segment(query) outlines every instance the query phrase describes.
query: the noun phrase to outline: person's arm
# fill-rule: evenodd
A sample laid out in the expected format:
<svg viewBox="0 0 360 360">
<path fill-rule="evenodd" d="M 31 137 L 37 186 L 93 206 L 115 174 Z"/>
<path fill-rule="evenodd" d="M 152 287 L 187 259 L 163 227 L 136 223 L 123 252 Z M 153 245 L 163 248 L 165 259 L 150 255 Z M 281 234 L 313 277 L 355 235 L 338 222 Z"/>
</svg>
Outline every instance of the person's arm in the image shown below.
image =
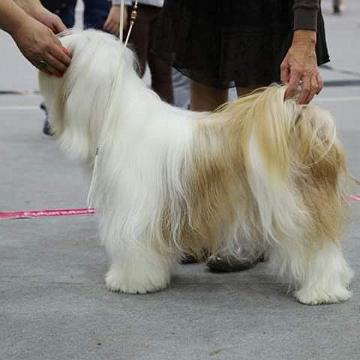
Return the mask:
<svg viewBox="0 0 360 360">
<path fill-rule="evenodd" d="M 0 28 L 4 30 L 9 33 L 12 33 L 16 27 L 21 25 L 21 23 L 27 19 L 26 13 L 21 9 L 11 0 L 2 0 L 0 3 Z"/>
<path fill-rule="evenodd" d="M 294 12 L 294 32 L 292 44 L 281 65 L 281 82 L 289 84 L 285 96 L 286 97 L 291 97 L 295 95 L 299 85 L 301 85 L 301 91 L 298 98 L 298 103 L 303 104 L 309 103 L 313 98 L 317 94 L 321 91 L 323 84 L 318 68 L 315 49 L 316 43 L 317 15 L 320 7 L 319 0 L 294 0 L 293 10 Z"/>
<path fill-rule="evenodd" d="M 42 6 L 41 2 L 38 0 L 13 0 L 28 14 L 34 18 L 50 28 L 54 33 L 58 33 L 66 30 L 66 27 L 58 16 L 52 13 Z"/>
<path fill-rule="evenodd" d="M 47 73 L 61 76 L 70 63 L 70 58 L 66 49 L 63 48 L 61 43 L 49 28 L 30 16 L 19 6 L 13 0 L 1 0 L 0 5 L 0 27 L 10 34 L 25 57 L 35 66 Z M 33 0 L 29 0 L 31 3 Z"/>
<path fill-rule="evenodd" d="M 294 0 L 293 6 L 294 18 L 294 30 L 308 30 L 317 31 L 317 16 L 320 9 L 320 0 Z"/>
</svg>

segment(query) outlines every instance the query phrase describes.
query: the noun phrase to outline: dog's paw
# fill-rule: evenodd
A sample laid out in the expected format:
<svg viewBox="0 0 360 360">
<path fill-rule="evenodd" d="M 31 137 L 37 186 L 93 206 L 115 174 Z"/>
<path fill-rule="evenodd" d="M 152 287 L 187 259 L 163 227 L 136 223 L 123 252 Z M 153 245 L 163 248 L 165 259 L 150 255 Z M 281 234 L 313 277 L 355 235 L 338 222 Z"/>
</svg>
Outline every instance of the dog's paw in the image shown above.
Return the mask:
<svg viewBox="0 0 360 360">
<path fill-rule="evenodd" d="M 121 292 L 133 294 L 142 294 L 159 291 L 167 287 L 170 281 L 170 276 L 167 274 L 148 274 L 136 272 L 134 273 L 128 273 L 115 269 L 110 269 L 106 275 L 105 279 L 107 288 L 111 291 L 117 292 Z"/>
<path fill-rule="evenodd" d="M 327 290 L 314 288 L 304 288 L 299 290 L 294 293 L 295 298 L 302 304 L 313 305 L 325 304 L 338 303 L 343 302 L 347 300 L 352 296 L 351 291 L 344 287 L 336 287 L 338 288 L 328 289 Z"/>
</svg>

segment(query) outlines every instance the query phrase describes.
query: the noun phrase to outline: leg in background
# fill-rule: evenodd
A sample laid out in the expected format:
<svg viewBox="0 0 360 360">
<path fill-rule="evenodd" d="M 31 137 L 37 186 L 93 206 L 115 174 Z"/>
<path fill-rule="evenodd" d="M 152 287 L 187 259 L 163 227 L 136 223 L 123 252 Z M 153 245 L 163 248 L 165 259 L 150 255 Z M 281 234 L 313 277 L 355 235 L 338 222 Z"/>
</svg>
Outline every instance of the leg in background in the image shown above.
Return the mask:
<svg viewBox="0 0 360 360">
<path fill-rule="evenodd" d="M 236 89 L 238 97 L 245 96 L 249 94 L 257 88 L 256 86 L 254 87 L 237 87 Z"/>
<path fill-rule="evenodd" d="M 251 256 L 247 257 L 247 255 L 240 252 L 238 257 L 232 256 L 225 254 L 215 254 L 210 256 L 206 264 L 211 272 L 229 272 L 242 271 L 250 269 L 256 265 L 260 261 L 264 261 L 264 254 L 262 254 L 258 257 L 255 258 Z M 256 88 L 251 87 L 247 88 L 240 88 L 236 88 L 238 97 L 243 96 L 248 94 Z M 215 108 L 220 105 L 222 104 L 217 104 Z M 221 92 L 219 98 L 221 98 Z"/>
<path fill-rule="evenodd" d="M 165 63 L 150 51 L 152 38 L 152 31 L 157 18 L 160 14 L 161 8 L 153 6 L 140 5 L 139 8 L 137 21 L 131 33 L 130 42 L 134 47 L 139 63 L 139 74 L 142 78 L 146 69 L 146 64 L 148 61 L 151 74 L 152 83 L 151 85 L 153 90 L 165 101 L 172 104 L 174 100 L 173 97 L 172 81 L 171 76 L 171 66 Z"/>
<path fill-rule="evenodd" d="M 171 66 L 166 63 L 154 54 L 152 52 L 148 57 L 149 66 L 151 73 L 152 84 L 152 88 L 162 99 L 170 104 L 174 104 L 174 98 L 172 80 L 172 70 Z"/>
<path fill-rule="evenodd" d="M 194 81 L 191 81 L 191 110 L 196 111 L 213 111 L 228 100 L 228 89 L 219 89 L 211 87 L 198 83 Z"/>
<path fill-rule="evenodd" d="M 165 101 L 170 104 L 174 104 L 174 95 L 172 79 L 172 69 L 171 65 L 165 62 L 156 55 L 151 50 L 153 46 L 155 33 L 154 30 L 156 26 L 156 23 L 161 13 L 161 8 L 158 7 L 148 6 L 149 20 L 149 45 L 147 50 L 148 52 L 148 61 L 151 74 L 151 85 L 153 90 Z"/>
<path fill-rule="evenodd" d="M 333 0 L 333 13 L 336 14 L 341 14 L 343 10 L 344 6 L 344 1 L 342 0 Z"/>
<path fill-rule="evenodd" d="M 190 82 L 189 78 L 188 78 L 180 72 L 173 68 L 172 71 L 172 77 L 174 96 L 174 102 L 175 106 L 186 109 L 190 109 Z"/>
</svg>

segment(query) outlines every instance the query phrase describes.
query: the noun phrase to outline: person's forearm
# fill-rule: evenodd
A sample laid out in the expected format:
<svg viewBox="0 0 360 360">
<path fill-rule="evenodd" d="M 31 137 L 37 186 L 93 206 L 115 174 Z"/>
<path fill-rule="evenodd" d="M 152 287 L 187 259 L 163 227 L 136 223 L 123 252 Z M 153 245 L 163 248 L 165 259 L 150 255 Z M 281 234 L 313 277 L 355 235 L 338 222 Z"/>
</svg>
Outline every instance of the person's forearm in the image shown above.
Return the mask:
<svg viewBox="0 0 360 360">
<path fill-rule="evenodd" d="M 316 32 L 312 30 L 296 30 L 294 31 L 293 40 L 293 44 L 295 43 L 299 43 L 308 44 L 314 47 L 315 49 L 316 41 Z"/>
<path fill-rule="evenodd" d="M 27 13 L 32 16 L 34 15 L 34 12 L 38 11 L 36 10 L 42 7 L 40 0 L 12 0 Z"/>
<path fill-rule="evenodd" d="M 294 24 L 294 30 L 308 30 L 317 31 L 317 18 L 320 7 L 320 0 L 293 0 Z"/>
<path fill-rule="evenodd" d="M 11 34 L 15 32 L 28 17 L 23 9 L 18 6 L 13 0 L 0 0 L 0 28 Z"/>
</svg>

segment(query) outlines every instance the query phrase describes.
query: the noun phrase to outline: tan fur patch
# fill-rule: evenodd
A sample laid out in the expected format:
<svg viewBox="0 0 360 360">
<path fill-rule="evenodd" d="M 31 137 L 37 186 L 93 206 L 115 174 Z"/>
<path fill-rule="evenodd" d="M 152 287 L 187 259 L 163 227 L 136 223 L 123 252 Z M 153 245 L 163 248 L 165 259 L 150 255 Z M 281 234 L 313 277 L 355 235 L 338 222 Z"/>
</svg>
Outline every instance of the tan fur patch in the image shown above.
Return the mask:
<svg viewBox="0 0 360 360">
<path fill-rule="evenodd" d="M 205 249 L 216 253 L 224 244 L 224 229 L 231 228 L 237 220 L 236 216 L 242 215 L 241 221 L 246 222 L 255 241 L 264 236 L 259 219 L 259 210 L 249 183 L 248 171 L 250 158 L 249 149 L 250 137 L 255 131 L 268 175 L 264 181 L 283 183 L 300 196 L 298 203 L 299 210 L 308 214 L 311 221 L 305 235 L 313 244 L 328 240 L 338 241 L 343 228 L 345 212 L 344 192 L 342 184 L 347 175 L 343 150 L 333 139 L 328 124 L 317 118 L 318 112 L 304 108 L 296 107 L 297 114 L 289 115 L 290 110 L 284 107 L 269 109 L 269 102 L 273 96 L 283 96 L 277 87 L 273 89 L 261 89 L 250 95 L 225 105 L 217 112 L 209 115 L 197 123 L 194 138 L 192 163 L 188 169 L 184 170 L 182 181 L 187 191 L 188 206 L 182 205 L 181 235 L 178 241 L 182 250 L 202 258 Z M 163 239 L 171 239 L 171 226 L 170 212 L 165 210 L 163 215 L 162 235 Z M 284 239 L 285 235 L 280 226 L 274 218 L 273 230 L 278 240 Z M 273 101 L 279 103 L 283 102 L 282 98 Z M 172 247 L 168 240 L 167 244 Z"/>
</svg>

